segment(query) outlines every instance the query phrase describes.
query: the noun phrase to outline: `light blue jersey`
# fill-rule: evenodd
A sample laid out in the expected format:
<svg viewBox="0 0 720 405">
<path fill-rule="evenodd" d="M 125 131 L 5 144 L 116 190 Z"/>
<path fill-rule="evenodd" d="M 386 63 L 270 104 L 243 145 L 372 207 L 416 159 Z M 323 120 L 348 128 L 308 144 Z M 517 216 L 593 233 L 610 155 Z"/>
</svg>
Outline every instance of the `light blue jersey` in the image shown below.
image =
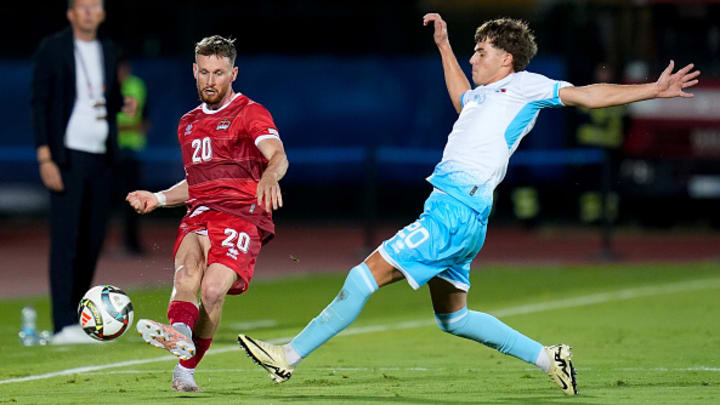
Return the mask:
<svg viewBox="0 0 720 405">
<path fill-rule="evenodd" d="M 533 128 L 540 110 L 544 108 L 563 106 L 558 94 L 560 88 L 571 85 L 570 83 L 552 80 L 542 75 L 523 71 L 513 73 L 498 81 L 485 86 L 479 86 L 464 93 L 461 100 L 463 108 L 448 137 L 441 161 L 427 180 L 435 187 L 453 196 L 482 214 L 487 215 L 492 205 L 492 193 L 505 176 L 510 157 L 517 148 L 522 138 Z"/>
<path fill-rule="evenodd" d="M 403 273 L 412 287 L 417 288 L 436 276 L 445 279 L 459 289 L 467 291 L 470 286 L 469 274 L 470 263 L 482 247 L 485 237 L 487 221 L 492 207 L 494 189 L 505 177 L 510 157 L 517 148 L 521 140 L 533 127 L 541 109 L 564 106 L 559 97 L 559 89 L 572 84 L 562 81 L 552 80 L 542 75 L 523 71 L 511 74 L 496 82 L 467 91 L 462 96 L 462 110 L 449 135 L 441 161 L 427 179 L 436 189 L 425 203 L 424 211 L 417 221 L 401 230 L 392 238 L 382 243 L 378 251 L 383 258 Z"/>
</svg>

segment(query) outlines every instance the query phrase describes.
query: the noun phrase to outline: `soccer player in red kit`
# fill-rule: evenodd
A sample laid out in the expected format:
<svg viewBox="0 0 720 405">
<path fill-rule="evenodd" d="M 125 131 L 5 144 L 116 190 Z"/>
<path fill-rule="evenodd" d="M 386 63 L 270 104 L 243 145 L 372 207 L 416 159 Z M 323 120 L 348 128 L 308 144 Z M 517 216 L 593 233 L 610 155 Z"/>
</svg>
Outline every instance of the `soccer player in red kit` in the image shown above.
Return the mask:
<svg viewBox="0 0 720 405">
<path fill-rule="evenodd" d="M 186 178 L 169 189 L 154 193 L 142 190 L 129 193 L 126 200 L 139 213 L 144 214 L 163 206 L 187 205 L 187 213 L 180 224 L 174 248 L 175 274 L 168 312 L 169 325 L 146 319 L 137 321 L 137 330 L 148 344 L 168 350 L 180 359 L 173 373 L 172 388 L 181 392 L 201 392 L 193 377 L 195 369 L 210 345 L 219 324 L 225 295 L 242 294 L 248 288 L 261 245 L 275 235 L 271 211 L 282 206 L 282 197 L 278 181 L 287 173 L 288 161 L 276 127 L 268 110 L 232 88 L 232 82 L 237 78 L 238 68 L 234 66 L 236 51 L 232 40 L 212 35 L 196 43 L 193 70 L 199 96 L 203 103 L 182 117 L 178 127 L 178 139 L 181 146 Z"/>
</svg>

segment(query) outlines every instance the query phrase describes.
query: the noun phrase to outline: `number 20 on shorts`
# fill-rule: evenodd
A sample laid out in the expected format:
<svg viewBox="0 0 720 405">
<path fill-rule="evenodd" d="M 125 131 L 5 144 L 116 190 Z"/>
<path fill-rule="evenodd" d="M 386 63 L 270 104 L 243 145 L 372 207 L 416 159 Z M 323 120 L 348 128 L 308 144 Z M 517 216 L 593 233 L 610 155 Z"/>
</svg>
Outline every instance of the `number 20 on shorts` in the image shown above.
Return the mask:
<svg viewBox="0 0 720 405">
<path fill-rule="evenodd" d="M 249 244 L 251 238 L 247 233 L 243 232 L 239 232 L 239 233 L 235 230 L 230 228 L 226 228 L 224 232 L 227 237 L 228 238 L 224 239 L 221 245 L 225 247 L 229 248 L 230 252 L 234 254 L 233 249 L 234 250 L 236 246 L 238 250 L 246 254 L 248 251 Z M 238 240 L 235 242 L 236 238 Z"/>
<path fill-rule="evenodd" d="M 413 249 L 415 248 L 424 242 L 429 238 L 429 232 L 417 221 L 398 231 L 398 232 L 392 245 L 393 250 L 397 253 L 406 247 Z"/>
</svg>

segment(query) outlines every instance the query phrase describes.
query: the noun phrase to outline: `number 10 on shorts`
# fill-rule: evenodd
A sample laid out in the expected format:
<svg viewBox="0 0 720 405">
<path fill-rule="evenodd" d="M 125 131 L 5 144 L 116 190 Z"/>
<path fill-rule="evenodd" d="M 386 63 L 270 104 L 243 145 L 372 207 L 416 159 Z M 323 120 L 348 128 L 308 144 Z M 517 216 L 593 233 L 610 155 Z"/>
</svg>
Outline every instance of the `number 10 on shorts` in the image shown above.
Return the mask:
<svg viewBox="0 0 720 405">
<path fill-rule="evenodd" d="M 407 247 L 413 249 L 415 248 L 424 242 L 429 238 L 429 232 L 423 227 L 419 221 L 416 221 L 398 232 L 394 238 L 396 240 L 390 245 L 397 254 L 403 249 Z"/>
</svg>

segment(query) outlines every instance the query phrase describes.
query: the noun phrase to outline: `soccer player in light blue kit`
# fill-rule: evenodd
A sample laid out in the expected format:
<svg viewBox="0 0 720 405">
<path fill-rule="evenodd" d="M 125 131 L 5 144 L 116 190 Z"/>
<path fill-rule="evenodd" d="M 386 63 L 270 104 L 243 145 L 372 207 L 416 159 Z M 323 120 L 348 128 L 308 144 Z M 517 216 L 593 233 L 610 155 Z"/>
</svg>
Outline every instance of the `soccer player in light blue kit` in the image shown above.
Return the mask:
<svg viewBox="0 0 720 405">
<path fill-rule="evenodd" d="M 448 40 L 446 24 L 437 13 L 424 15 L 423 23 L 434 25 L 434 39 L 441 56 L 446 84 L 453 104 L 459 115 L 448 138 L 442 159 L 428 180 L 435 188 L 426 201 L 420 218 L 383 243 L 363 263 L 351 269 L 340 292 L 329 305 L 286 345 L 274 345 L 240 334 L 237 339 L 249 356 L 267 371 L 275 382 L 287 381 L 300 361 L 355 320 L 367 300 L 378 288 L 404 278 L 415 290 L 427 282 L 438 326 L 443 331 L 478 342 L 539 367 L 568 395 L 577 395 L 576 381 L 569 346 L 564 344 L 545 346 L 511 328 L 490 314 L 468 310 L 466 298 L 470 285 L 470 264 L 483 245 L 495 188 L 506 175 L 509 159 L 521 140 L 532 128 L 541 109 L 566 106 L 600 108 L 654 98 L 693 97 L 683 90 L 698 83 L 699 72 L 690 64 L 674 73 L 674 62 L 670 63 L 656 82 L 636 85 L 595 84 L 579 87 L 523 70 L 537 51 L 534 36 L 525 22 L 507 18 L 487 21 L 475 33 L 475 52 L 471 58 L 472 78 L 476 86 L 473 90 L 458 63 Z"/>
</svg>

